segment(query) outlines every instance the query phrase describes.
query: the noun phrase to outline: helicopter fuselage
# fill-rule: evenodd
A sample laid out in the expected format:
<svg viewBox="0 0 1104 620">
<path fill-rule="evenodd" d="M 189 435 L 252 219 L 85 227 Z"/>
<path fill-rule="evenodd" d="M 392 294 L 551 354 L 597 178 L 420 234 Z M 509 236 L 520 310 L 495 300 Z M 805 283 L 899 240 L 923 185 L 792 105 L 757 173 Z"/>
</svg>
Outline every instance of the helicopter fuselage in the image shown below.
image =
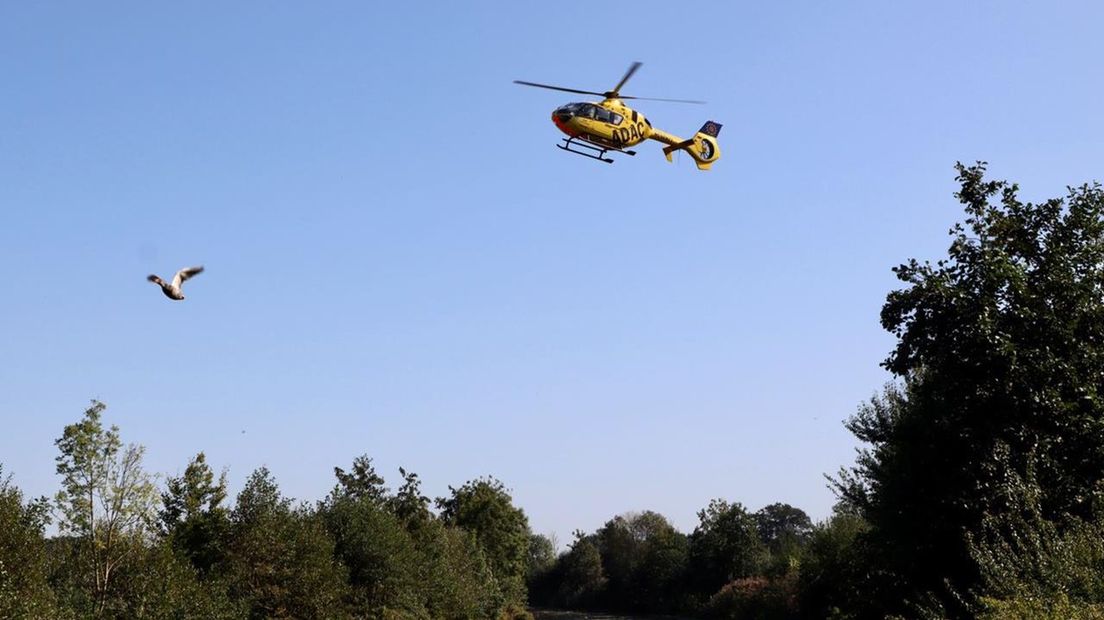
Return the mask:
<svg viewBox="0 0 1104 620">
<path fill-rule="evenodd" d="M 634 146 L 648 139 L 653 139 L 670 145 L 680 143 L 681 139 L 656 128 L 640 113 L 628 107 L 620 99 L 606 99 L 600 102 L 588 102 L 570 103 L 553 110 L 552 120 L 558 129 L 570 137 L 617 149 L 622 149 Z"/>
</svg>

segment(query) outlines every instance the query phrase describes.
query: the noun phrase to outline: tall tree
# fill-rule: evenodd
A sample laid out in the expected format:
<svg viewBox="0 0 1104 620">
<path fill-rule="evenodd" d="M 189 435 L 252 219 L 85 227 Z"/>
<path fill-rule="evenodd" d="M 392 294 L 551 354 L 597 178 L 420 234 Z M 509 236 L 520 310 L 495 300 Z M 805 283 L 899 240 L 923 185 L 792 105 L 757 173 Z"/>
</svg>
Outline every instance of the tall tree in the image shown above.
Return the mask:
<svg viewBox="0 0 1104 620">
<path fill-rule="evenodd" d="M 930 591 L 949 615 L 968 616 L 954 594 L 978 584 L 978 573 L 966 546 L 966 532 L 979 530 L 984 514 L 1000 514 L 1010 509 L 1000 488 L 1008 482 L 1007 466 L 1024 473 L 1028 459 L 1037 460 L 1041 513 L 1046 518 L 1067 514 L 1090 519 L 1095 509 L 1091 497 L 1104 476 L 1104 306 L 1104 194 L 1099 185 L 1071 188 L 1067 197 L 1034 204 L 1020 201 L 1016 184 L 984 179 L 985 165 L 958 166 L 959 198 L 966 211 L 965 223 L 954 225 L 947 257 L 933 264 L 912 259 L 894 270 L 906 287 L 890 293 L 881 314 L 882 325 L 897 337 L 897 345 L 883 365 L 901 379 L 849 420 L 848 428 L 868 446 L 852 469 L 836 480 L 844 499 L 858 507 L 872 528 L 868 535 L 876 574 L 884 576 L 867 591 L 881 590 L 882 608 L 873 613 L 907 612 L 901 601 L 922 601 Z M 994 458 L 1006 445 L 1008 459 Z"/>
<path fill-rule="evenodd" d="M 354 499 L 365 499 L 375 502 L 382 502 L 389 493 L 384 480 L 375 470 L 371 458 L 366 455 L 355 457 L 350 472 L 334 466 L 335 477 L 339 480 L 336 492 Z"/>
<path fill-rule="evenodd" d="M 680 533 L 661 515 L 652 510 L 616 516 L 597 531 L 594 538 L 600 552 L 604 574 L 606 578 L 605 603 L 614 609 L 640 611 L 667 611 L 673 594 L 686 571 L 689 550 L 686 536 Z"/>
<path fill-rule="evenodd" d="M 48 510 L 45 497 L 25 504 L 22 493 L 4 474 L 0 465 L 0 618 L 49 618 L 55 616 L 54 597 L 47 581 L 46 546 L 43 531 L 48 521 Z"/>
<path fill-rule="evenodd" d="M 800 509 L 784 503 L 775 503 L 762 508 L 753 515 L 760 538 L 772 551 L 776 551 L 779 546 L 788 538 L 803 541 L 812 533 L 813 527 L 812 521 L 805 512 Z"/>
<path fill-rule="evenodd" d="M 404 481 L 395 494 L 388 498 L 388 507 L 393 514 L 400 519 L 411 533 L 417 531 L 433 518 L 432 514 L 429 509 L 430 499 L 426 496 L 422 495 L 420 487 L 421 483 L 416 473 L 407 471 L 400 466 L 399 471 Z"/>
<path fill-rule="evenodd" d="M 377 475 L 365 455 L 354 460 L 352 475 L 335 468 L 338 485 L 326 500 L 320 503 L 319 512 L 334 541 L 336 556 L 348 570 L 350 589 L 348 599 L 349 610 L 359 617 L 373 617 L 383 615 L 385 609 L 402 610 L 415 616 L 423 607 L 423 597 L 418 597 L 418 565 L 413 541 L 402 519 L 389 510 L 393 498 L 387 496 L 383 478 Z"/>
<path fill-rule="evenodd" d="M 319 518 L 304 507 L 293 508 L 290 500 L 282 496 L 274 478 L 267 469 L 263 467 L 252 473 L 239 495 L 233 511 L 228 563 L 234 594 L 248 602 L 251 618 L 292 617 L 340 617 L 341 602 L 345 595 L 345 570 L 334 559 L 334 543 Z"/>
<path fill-rule="evenodd" d="M 207 464 L 205 454 L 200 451 L 188 465 L 182 476 L 169 479 L 162 495 L 163 508 L 160 513 L 161 527 L 173 546 L 185 555 L 202 576 L 224 557 L 224 548 L 230 525 L 229 511 L 223 504 L 227 494 L 226 472 L 222 472 L 216 484 L 213 472 Z"/>
<path fill-rule="evenodd" d="M 554 600 L 557 604 L 567 608 L 588 608 L 599 601 L 608 583 L 607 578 L 604 573 L 601 555 L 594 536 L 584 536 L 582 532 L 576 532 L 576 538 L 567 553 L 562 556 L 556 568 L 560 579 Z"/>
<path fill-rule="evenodd" d="M 773 576 L 779 576 L 793 572 L 799 566 L 804 547 L 808 541 L 813 529 L 812 521 L 803 510 L 784 503 L 773 503 L 754 513 L 753 517 L 756 523 L 760 539 L 764 544 L 768 553 L 768 562 L 767 573 Z"/>
<path fill-rule="evenodd" d="M 56 471 L 62 478 L 62 490 L 57 493 L 55 500 L 61 515 L 60 526 L 62 531 L 77 536 L 84 546 L 88 564 L 86 568 L 97 612 L 102 611 L 107 601 L 115 572 L 141 543 L 153 520 L 156 491 L 151 478 L 142 468 L 144 447 L 132 444 L 123 447 L 116 425 L 105 431 L 101 422 L 101 415 L 106 406 L 95 399 L 80 422 L 65 427 L 63 434 L 55 443 L 61 453 L 56 459 Z"/>
<path fill-rule="evenodd" d="M 755 575 L 762 568 L 765 558 L 765 548 L 758 534 L 756 519 L 739 502 L 733 503 L 714 498 L 706 508 L 698 512 L 699 524 L 690 536 L 690 549 L 691 581 L 700 594 L 711 595 L 725 584 L 735 579 Z"/>
<path fill-rule="evenodd" d="M 525 601 L 525 580 L 530 529 L 527 518 L 522 510 L 513 505 L 511 496 L 502 483 L 494 478 L 486 478 L 468 482 L 460 488 L 450 488 L 452 495 L 448 498 L 440 498 L 436 501 L 441 509 L 441 518 L 448 525 L 454 525 L 471 532 L 483 550 L 494 577 L 499 583 L 508 602 L 521 603 Z"/>
</svg>

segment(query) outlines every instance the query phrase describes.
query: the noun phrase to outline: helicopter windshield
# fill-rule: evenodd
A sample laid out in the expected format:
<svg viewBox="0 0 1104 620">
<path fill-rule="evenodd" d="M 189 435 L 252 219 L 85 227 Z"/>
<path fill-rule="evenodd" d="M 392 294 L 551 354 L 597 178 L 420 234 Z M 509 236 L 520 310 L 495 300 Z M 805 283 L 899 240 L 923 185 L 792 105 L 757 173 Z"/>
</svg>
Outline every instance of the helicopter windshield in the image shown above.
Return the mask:
<svg viewBox="0 0 1104 620">
<path fill-rule="evenodd" d="M 555 110 L 557 114 L 565 116 L 572 116 L 580 118 L 597 119 L 606 122 L 612 121 L 616 123 L 620 121 L 620 115 L 612 114 L 609 111 L 594 104 L 588 103 L 571 103 L 560 107 Z"/>
</svg>

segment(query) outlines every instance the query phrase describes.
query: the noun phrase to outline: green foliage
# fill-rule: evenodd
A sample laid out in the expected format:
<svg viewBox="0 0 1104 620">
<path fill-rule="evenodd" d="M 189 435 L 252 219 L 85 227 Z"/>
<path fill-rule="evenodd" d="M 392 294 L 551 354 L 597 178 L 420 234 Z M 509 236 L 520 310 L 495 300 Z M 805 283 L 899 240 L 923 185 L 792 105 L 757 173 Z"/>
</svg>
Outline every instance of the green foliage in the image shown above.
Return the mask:
<svg viewBox="0 0 1104 620">
<path fill-rule="evenodd" d="M 757 575 L 765 565 L 767 550 L 759 536 L 759 523 L 739 502 L 731 504 L 723 500 L 714 498 L 706 508 L 698 512 L 699 524 L 690 537 L 690 548 L 691 582 L 696 590 L 707 595 L 714 593 L 722 586 L 737 579 Z"/>
<path fill-rule="evenodd" d="M 265 467 L 253 472 L 240 494 L 231 516 L 232 524 L 229 548 L 228 571 L 233 595 L 249 605 L 251 618 L 275 618 L 330 617 L 340 608 L 345 595 L 346 576 L 342 567 L 334 558 L 334 544 L 320 518 L 305 508 L 291 508 L 291 501 L 282 497 L 274 479 Z"/>
<path fill-rule="evenodd" d="M 213 472 L 207 464 L 204 453 L 200 452 L 188 465 L 183 476 L 168 479 L 166 491 L 162 493 L 163 508 L 160 514 L 162 532 L 203 576 L 224 559 L 224 550 L 230 527 L 229 510 L 221 504 L 226 498 L 226 475 L 224 471 L 215 484 Z"/>
<path fill-rule="evenodd" d="M 813 530 L 812 522 L 804 511 L 784 503 L 775 503 L 762 508 L 753 515 L 760 540 L 764 544 L 767 554 L 765 571 L 769 575 L 779 577 L 796 572 L 801 564 L 803 550 Z"/>
<path fill-rule="evenodd" d="M 575 541 L 567 553 L 561 557 L 556 570 L 560 581 L 551 602 L 555 606 L 574 609 L 589 609 L 597 603 L 604 592 L 608 582 L 603 570 L 602 557 L 593 537 L 587 537 L 578 532 Z"/>
<path fill-rule="evenodd" d="M 248 618 L 248 609 L 242 604 L 230 600 L 226 581 L 214 578 L 201 581 L 198 574 L 187 558 L 181 557 L 169 543 L 142 548 L 118 576 L 115 586 L 120 595 L 111 601 L 103 615 L 124 620 L 158 619 L 231 620 Z"/>
<path fill-rule="evenodd" d="M 798 597 L 803 617 L 811 619 L 845 617 L 843 610 L 859 610 L 870 593 L 864 590 L 863 574 L 866 569 L 866 559 L 860 544 L 860 536 L 868 530 L 868 525 L 862 518 L 844 506 L 837 506 L 832 517 L 814 527 L 805 550 L 798 580 Z"/>
<path fill-rule="evenodd" d="M 388 493 L 388 489 L 384 486 L 385 480 L 377 474 L 372 463 L 372 459 L 366 455 L 362 455 L 354 459 L 352 469 L 348 472 L 338 467 L 333 468 L 339 483 L 334 495 L 339 495 L 356 500 L 366 500 L 370 502 L 382 502 Z"/>
<path fill-rule="evenodd" d="M 434 519 L 418 532 L 417 548 L 421 557 L 420 565 L 422 569 L 420 576 L 426 587 L 426 600 L 425 607 L 430 617 L 470 620 L 492 617 L 506 605 L 514 603 L 505 599 L 497 583 L 492 569 L 483 552 L 483 548 L 472 533 L 456 527 L 446 526 L 440 521 Z"/>
<path fill-rule="evenodd" d="M 419 530 L 427 524 L 433 517 L 429 509 L 430 499 L 421 494 L 420 481 L 416 473 L 408 472 L 400 466 L 399 471 L 404 480 L 396 494 L 387 499 L 388 509 L 412 532 Z"/>
<path fill-rule="evenodd" d="M 1023 476 L 1008 466 L 1001 490 L 1006 509 L 996 514 L 986 514 L 978 535 L 969 535 L 971 555 L 977 563 L 982 579 L 979 589 L 983 608 L 992 614 L 1033 606 L 1041 617 L 1059 617 L 1055 614 L 1104 610 L 1104 511 L 1097 509 L 1095 520 L 1089 521 L 1068 515 L 1052 521 L 1044 516 L 1041 504 L 1043 493 L 1035 478 L 1033 458 Z M 1010 451 L 1002 444 L 994 456 L 997 462 L 1007 463 Z"/>
<path fill-rule="evenodd" d="M 528 520 L 523 511 L 513 505 L 512 498 L 501 482 L 491 477 L 468 482 L 458 489 L 450 487 L 451 497 L 437 499 L 443 522 L 448 525 L 456 526 L 473 533 L 507 602 L 523 604 L 526 599 L 525 579 L 528 563 L 529 529 Z"/>
<path fill-rule="evenodd" d="M 854 469 L 837 480 L 845 498 L 860 509 L 872 528 L 866 537 L 877 569 L 871 588 L 881 592 L 880 610 L 906 612 L 909 603 L 935 592 L 951 615 L 969 616 L 950 593 L 974 587 L 980 577 L 967 548 L 964 533 L 979 529 L 984 513 L 1001 511 L 999 489 L 1004 473 L 990 458 L 999 443 L 1009 448 L 1009 465 L 1023 471 L 1028 453 L 1037 459 L 1041 514 L 1091 517 L 1093 489 L 1104 477 L 1104 389 L 1099 370 L 1104 362 L 1104 193 L 1098 185 L 1072 188 L 1065 200 L 1055 199 L 1036 204 L 1020 202 L 1016 184 L 984 180 L 985 166 L 958 166 L 959 198 L 966 210 L 965 223 L 954 226 L 947 258 L 934 264 L 912 260 L 894 269 L 905 288 L 890 293 L 882 312 L 882 325 L 899 339 L 885 366 L 903 380 L 852 418 L 848 428 L 868 445 Z"/>
<path fill-rule="evenodd" d="M 152 522 L 156 492 L 152 479 L 142 468 L 143 447 L 134 445 L 122 446 L 117 426 L 105 431 L 100 420 L 105 404 L 93 400 L 80 422 L 65 427 L 62 437 L 55 442 L 61 454 L 56 458 L 57 472 L 64 479 L 55 500 L 61 515 L 60 527 L 63 532 L 74 534 L 85 548 L 76 558 L 82 563 L 78 575 L 91 589 L 97 613 L 106 608 L 111 591 L 113 577 L 141 546 Z"/>
<path fill-rule="evenodd" d="M 529 583 L 543 575 L 553 568 L 556 560 L 556 552 L 552 540 L 542 534 L 531 534 L 529 539 L 526 576 Z"/>
<path fill-rule="evenodd" d="M 355 614 L 374 615 L 388 609 L 415 614 L 421 612 L 424 604 L 419 577 L 418 559 L 413 540 L 400 519 L 384 507 L 378 498 L 367 495 L 344 495 L 332 498 L 321 510 L 322 517 L 334 541 L 336 556 L 347 569 L 350 587 L 349 607 Z"/>
<path fill-rule="evenodd" d="M 618 516 L 606 523 L 594 536 L 602 561 L 603 574 L 608 580 L 602 602 L 610 608 L 654 612 L 675 610 L 683 597 L 684 581 L 689 555 L 689 543 L 687 537 L 678 531 L 660 514 L 649 511 Z"/>
<path fill-rule="evenodd" d="M 1018 597 L 1006 600 L 984 598 L 980 600 L 981 608 L 976 617 L 980 620 L 1104 620 L 1104 605 L 1072 602 L 1066 594 L 1058 594 L 1048 598 Z"/>
<path fill-rule="evenodd" d="M 44 498 L 25 504 L 20 490 L 11 484 L 10 477 L 5 477 L 0 465 L 0 618 L 52 618 L 57 616 L 53 594 L 47 581 L 46 544 L 43 534 L 47 519 L 46 502 Z"/>
</svg>

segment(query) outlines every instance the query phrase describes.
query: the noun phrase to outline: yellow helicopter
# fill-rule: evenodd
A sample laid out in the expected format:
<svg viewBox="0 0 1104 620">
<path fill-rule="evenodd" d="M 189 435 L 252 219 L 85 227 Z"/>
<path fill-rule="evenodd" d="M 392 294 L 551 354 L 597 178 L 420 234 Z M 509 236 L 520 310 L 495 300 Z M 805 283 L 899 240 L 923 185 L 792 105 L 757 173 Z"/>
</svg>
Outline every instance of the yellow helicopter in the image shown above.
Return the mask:
<svg viewBox="0 0 1104 620">
<path fill-rule="evenodd" d="M 684 139 L 656 128 L 641 114 L 625 105 L 622 101 L 630 99 L 702 104 L 702 101 L 622 96 L 619 91 L 643 63 L 634 62 L 614 89 L 604 92 L 587 91 L 518 80 L 513 81 L 518 84 L 567 92 L 602 96 L 603 100 L 599 102 L 570 103 L 553 110 L 552 122 L 569 137 L 556 146 L 564 150 L 608 163 L 614 162 L 606 153 L 617 152 L 632 156 L 637 153 L 629 148 L 650 138 L 668 145 L 662 150 L 670 163 L 674 151 L 683 150 L 689 153 L 700 170 L 707 170 L 721 157 L 717 137 L 722 125 L 708 120 L 692 138 Z"/>
</svg>

